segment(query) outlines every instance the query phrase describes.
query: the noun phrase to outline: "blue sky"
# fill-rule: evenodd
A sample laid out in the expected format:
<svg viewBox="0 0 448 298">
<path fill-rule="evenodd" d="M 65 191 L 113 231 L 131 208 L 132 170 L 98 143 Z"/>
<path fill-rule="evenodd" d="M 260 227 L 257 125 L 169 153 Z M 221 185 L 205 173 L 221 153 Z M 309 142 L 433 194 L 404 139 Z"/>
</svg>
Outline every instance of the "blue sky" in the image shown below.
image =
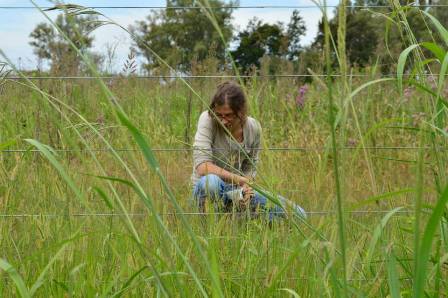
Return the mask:
<svg viewBox="0 0 448 298">
<path fill-rule="evenodd" d="M 0 9 L 0 47 L 16 66 L 26 69 L 35 68 L 37 63 L 31 47 L 28 43 L 30 33 L 39 22 L 45 21 L 43 16 L 36 9 Z M 105 52 L 107 44 L 118 45 L 116 58 L 114 64 L 118 70 L 125 60 L 128 53 L 131 42 L 125 33 L 114 27 L 109 26 L 98 29 L 95 33 L 94 51 Z M 237 28 L 243 29 L 251 18 L 256 17 L 264 21 L 271 23 L 279 22 L 288 23 L 293 9 L 268 8 L 270 9 L 236 9 L 233 14 L 233 22 Z M 90 6 L 165 6 L 165 0 L 83 0 L 73 0 L 64 2 Z M 142 20 L 150 13 L 150 9 L 102 9 L 103 13 L 125 27 L 134 23 L 138 20 Z M 313 39 L 317 31 L 317 24 L 322 15 L 317 7 L 313 8 L 301 9 L 300 14 L 304 18 L 307 28 L 307 33 L 303 40 L 303 44 L 309 44 Z M 240 6 L 257 6 L 264 5 L 287 6 L 311 6 L 315 4 L 310 0 L 240 0 Z M 27 0 L 0 0 L 0 6 L 32 6 L 31 2 Z M 43 6 L 52 6 L 49 1 L 41 0 L 36 0 L 37 4 Z M 328 0 L 327 5 L 336 5 L 338 0 Z M 55 18 L 56 12 L 49 15 Z"/>
</svg>

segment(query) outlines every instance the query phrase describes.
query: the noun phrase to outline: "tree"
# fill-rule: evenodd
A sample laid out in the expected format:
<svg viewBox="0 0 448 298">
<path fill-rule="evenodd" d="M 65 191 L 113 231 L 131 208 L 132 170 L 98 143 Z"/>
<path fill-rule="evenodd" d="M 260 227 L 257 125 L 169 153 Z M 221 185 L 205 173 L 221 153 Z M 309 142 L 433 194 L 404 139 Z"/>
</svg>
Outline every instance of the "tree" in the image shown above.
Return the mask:
<svg viewBox="0 0 448 298">
<path fill-rule="evenodd" d="M 264 55 L 277 56 L 285 56 L 288 48 L 288 41 L 283 29 L 280 24 L 276 24 L 272 25 L 264 23 L 256 18 L 250 20 L 246 29 L 238 34 L 237 40 L 240 42 L 236 50 L 232 51 L 232 56 L 238 66 L 245 70 L 247 70 L 254 66 L 258 68 L 260 67 L 260 60 Z"/>
<path fill-rule="evenodd" d="M 347 57 L 351 65 L 366 66 L 372 58 L 375 55 L 378 43 L 378 34 L 375 25 L 375 21 L 371 13 L 367 11 L 356 8 L 349 11 L 346 16 L 346 34 L 345 38 Z M 323 20 L 320 20 L 318 27 L 318 33 L 313 43 L 313 47 L 322 50 L 324 45 L 324 29 Z M 338 14 L 337 10 L 335 16 L 329 22 L 330 31 L 337 48 L 337 42 Z M 336 54 L 333 47 L 332 52 L 333 66 L 337 65 Z M 364 1 L 357 1 L 354 5 L 372 5 Z"/>
<path fill-rule="evenodd" d="M 36 27 L 30 34 L 31 41 L 28 43 L 34 48 L 34 52 L 40 61 L 45 60 L 50 60 L 52 73 L 76 74 L 81 70 L 82 66 L 81 60 L 74 49 L 70 46 L 69 42 L 52 27 L 46 23 L 39 23 Z M 94 38 L 90 34 L 96 27 L 96 23 L 97 17 L 92 15 L 84 16 L 75 16 L 67 14 L 61 14 L 57 16 L 55 23 L 61 30 L 76 46 L 82 52 L 87 53 L 92 46 Z M 90 53 L 94 60 L 98 61 L 98 56 Z"/>
<path fill-rule="evenodd" d="M 376 52 L 376 50 L 378 43 L 378 35 L 373 24 L 374 20 L 370 12 L 362 10 L 354 13 L 347 14 L 346 29 L 346 48 L 348 60 L 350 61 L 351 65 L 357 65 L 363 67 L 367 65 L 373 57 Z"/>
<path fill-rule="evenodd" d="M 233 58 L 239 67 L 246 71 L 253 67 L 260 68 L 260 60 L 263 56 L 267 55 L 275 61 L 279 58 L 293 60 L 297 60 L 302 49 L 300 44 L 301 38 L 304 34 L 306 30 L 304 22 L 296 9 L 292 15 L 290 22 L 285 29 L 282 23 L 272 24 L 264 23 L 256 18 L 249 21 L 247 28 L 239 33 L 237 37 L 238 47 L 232 53 Z"/>
<path fill-rule="evenodd" d="M 147 62 L 145 67 L 150 71 L 160 68 L 163 64 L 154 52 L 171 66 L 181 71 L 190 71 L 192 61 L 201 62 L 207 57 L 210 49 L 213 49 L 217 58 L 224 64 L 226 45 L 222 40 L 220 35 L 205 12 L 199 6 L 198 1 L 190 0 L 167 0 L 167 9 L 159 11 L 152 11 L 145 21 L 137 21 L 135 25 L 129 28 L 137 37 L 135 44 L 139 54 L 143 56 Z M 233 27 L 231 23 L 232 7 L 238 5 L 237 2 L 230 2 L 226 5 L 223 1 L 217 0 L 209 0 L 207 6 L 213 7 L 212 11 L 226 42 L 230 40 L 233 32 Z M 170 9 L 170 7 L 187 7 L 183 8 Z M 198 7 L 193 9 L 190 7 Z"/>
<path fill-rule="evenodd" d="M 304 35 L 306 31 L 305 23 L 303 19 L 300 15 L 298 10 L 294 10 L 292 16 L 288 25 L 287 34 L 289 45 L 288 52 L 288 56 L 290 60 L 296 60 L 300 54 L 302 50 L 300 43 L 301 39 Z"/>
</svg>

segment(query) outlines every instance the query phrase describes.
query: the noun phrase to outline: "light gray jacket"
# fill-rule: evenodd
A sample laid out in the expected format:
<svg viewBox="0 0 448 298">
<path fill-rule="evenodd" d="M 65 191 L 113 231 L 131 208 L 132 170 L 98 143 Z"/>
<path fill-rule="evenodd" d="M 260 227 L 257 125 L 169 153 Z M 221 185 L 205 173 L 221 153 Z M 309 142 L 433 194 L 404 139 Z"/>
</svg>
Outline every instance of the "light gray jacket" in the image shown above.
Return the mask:
<svg viewBox="0 0 448 298">
<path fill-rule="evenodd" d="M 196 172 L 196 168 L 202 163 L 209 161 L 222 168 L 231 172 L 248 177 L 255 178 L 256 172 L 256 166 L 258 159 L 261 143 L 261 127 L 258 121 L 254 118 L 248 117 L 243 129 L 243 133 L 244 139 L 242 143 L 238 143 L 231 139 L 221 126 L 209 115 L 208 111 L 204 111 L 199 117 L 198 126 L 193 145 L 193 168 L 192 181 L 193 185 L 197 182 L 200 177 Z"/>
</svg>

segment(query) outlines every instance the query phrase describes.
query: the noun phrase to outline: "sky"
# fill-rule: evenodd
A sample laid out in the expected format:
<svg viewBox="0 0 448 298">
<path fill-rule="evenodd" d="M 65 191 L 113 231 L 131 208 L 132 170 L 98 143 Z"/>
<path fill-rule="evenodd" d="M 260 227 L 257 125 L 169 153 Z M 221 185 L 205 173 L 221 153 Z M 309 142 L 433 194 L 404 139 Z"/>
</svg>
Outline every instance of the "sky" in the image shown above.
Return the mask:
<svg viewBox="0 0 448 298">
<path fill-rule="evenodd" d="M 38 23 L 45 22 L 45 18 L 37 9 L 28 8 L 33 6 L 29 0 L 0 0 L 0 48 L 15 65 L 22 69 L 35 69 L 37 65 L 37 60 L 29 43 L 29 35 Z M 240 6 L 260 6 L 264 5 L 281 6 L 305 6 L 312 7 L 299 9 L 301 15 L 305 22 L 307 30 L 302 42 L 303 45 L 311 44 L 317 32 L 317 24 L 321 17 L 320 9 L 310 0 L 240 0 Z M 93 48 L 95 52 L 106 53 L 107 45 L 117 45 L 116 58 L 113 62 L 115 70 L 119 69 L 126 59 L 132 42 L 125 32 L 113 26 L 107 26 L 97 29 L 93 34 L 95 38 Z M 233 11 L 233 24 L 240 30 L 244 29 L 251 18 L 255 17 L 271 24 L 279 22 L 288 23 L 292 14 L 293 8 L 267 8 L 263 9 L 257 8 L 241 8 Z M 121 25 L 127 27 L 144 18 L 150 14 L 150 9 L 97 9 Z M 64 2 L 88 6 L 165 6 L 166 0 L 73 0 Z M 44 0 L 34 0 L 40 6 L 52 6 L 51 2 Z M 339 0 L 327 0 L 327 5 L 336 5 Z M 58 13 L 52 12 L 48 15 L 54 19 Z M 25 8 L 7 9 L 1 7 L 29 7 Z M 330 16 L 333 9 L 329 9 Z M 0 56 L 0 61 L 4 59 Z"/>
</svg>

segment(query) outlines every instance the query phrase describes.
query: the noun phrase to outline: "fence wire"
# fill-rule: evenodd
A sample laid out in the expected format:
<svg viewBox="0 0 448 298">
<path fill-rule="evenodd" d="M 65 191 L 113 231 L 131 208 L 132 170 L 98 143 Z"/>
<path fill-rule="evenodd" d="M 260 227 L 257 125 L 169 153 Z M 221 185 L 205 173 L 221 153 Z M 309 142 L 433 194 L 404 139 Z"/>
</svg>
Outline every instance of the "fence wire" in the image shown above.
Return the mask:
<svg viewBox="0 0 448 298">
<path fill-rule="evenodd" d="M 321 6 L 313 5 L 239 5 L 217 6 L 146 6 L 84 6 L 88 9 L 152 9 L 185 10 L 189 9 L 194 10 L 211 9 L 209 10 L 226 9 L 310 9 L 333 8 L 339 8 L 341 5 L 319 5 Z M 346 9 L 375 9 L 392 8 L 390 5 L 347 5 Z M 448 4 L 436 4 L 420 5 L 415 3 L 401 7 L 426 8 L 441 8 L 448 7 Z M 33 6 L 0 6 L 0 9 L 37 9 Z M 45 10 L 55 9 L 55 6 L 42 6 L 38 8 Z M 63 6 L 59 8 L 63 11 Z"/>
<path fill-rule="evenodd" d="M 372 77 L 372 75 L 366 74 L 349 74 L 345 75 L 341 74 L 329 74 L 331 75 L 323 74 L 266 74 L 262 75 L 147 75 L 125 76 L 114 75 L 112 76 L 40 76 L 27 76 L 23 77 L 19 76 L 7 76 L 3 79 L 18 80 L 25 78 L 31 80 L 90 80 L 101 79 L 105 80 L 126 79 L 156 79 L 160 80 L 169 79 L 220 79 L 243 78 L 296 78 L 319 77 Z M 428 73 L 424 74 L 419 74 L 420 76 L 435 77 L 440 74 L 435 73 Z M 392 78 L 397 76 L 397 74 L 381 74 L 381 77 L 388 77 Z M 412 76 L 412 74 L 403 74 L 404 77 Z"/>
<path fill-rule="evenodd" d="M 448 150 L 448 147 L 433 147 L 425 146 L 427 147 L 415 146 L 376 146 L 360 147 L 344 146 L 342 147 L 337 147 L 337 150 L 436 150 L 443 151 Z M 52 151 L 60 153 L 72 153 L 76 152 L 80 153 L 91 152 L 141 152 L 141 149 L 127 148 L 116 148 L 112 149 L 104 148 L 97 148 L 93 149 L 52 149 Z M 251 150 L 260 151 L 271 151 L 275 152 L 290 151 L 301 151 L 305 152 L 314 151 L 324 151 L 330 149 L 327 147 L 269 147 L 267 148 L 254 148 Z M 212 150 L 189 148 L 152 148 L 152 152 L 191 152 L 197 150 L 204 151 L 208 151 Z M 34 149 L 4 149 L 0 150 L 0 153 L 25 153 L 29 152 L 40 153 L 40 150 Z M 214 148 L 215 151 L 227 150 L 223 148 Z"/>
<path fill-rule="evenodd" d="M 0 214 L 0 218 L 52 218 L 75 217 L 122 217 L 126 216 L 135 217 L 148 217 L 154 215 L 150 213 L 127 213 L 129 214 L 121 213 L 75 213 L 71 214 Z M 238 215 L 242 216 L 247 215 L 251 215 L 252 213 L 247 214 L 246 212 L 181 212 L 183 213 L 175 212 L 164 212 L 157 214 L 162 217 L 169 216 L 177 216 L 181 215 L 188 216 L 196 216 L 219 215 Z M 352 211 L 346 211 L 343 213 L 348 214 L 361 216 L 366 215 L 376 215 L 387 214 L 393 210 L 354 210 Z M 310 216 L 332 216 L 337 215 L 337 211 L 325 210 L 318 210 L 314 211 L 307 211 L 306 214 Z M 413 210 L 399 210 L 394 212 L 395 215 L 406 216 L 415 212 Z M 286 212 L 268 212 L 271 214 L 289 214 Z M 257 214 L 262 214 L 263 212 Z"/>
<path fill-rule="evenodd" d="M 226 274 L 231 274 L 234 272 L 219 272 L 220 278 L 224 280 L 268 280 L 272 278 L 272 276 L 268 274 L 263 276 L 230 276 Z M 48 281 L 51 283 L 63 283 L 67 284 L 80 283 L 85 282 L 82 284 L 101 283 L 110 283 L 110 280 L 82 280 L 84 281 L 76 280 L 61 280 L 53 279 Z M 280 277 L 276 280 L 279 282 L 286 281 L 319 281 L 318 277 L 314 278 L 305 277 L 289 276 L 284 277 Z M 345 281 L 352 282 L 369 282 L 384 281 L 388 281 L 388 278 L 349 278 Z M 130 286 L 137 283 L 150 282 L 154 281 L 153 276 L 148 278 L 136 279 L 136 282 L 131 283 Z M 407 281 L 412 281 L 413 278 L 404 277 L 400 277 L 397 279 L 404 282 Z M 212 279 L 207 278 L 197 278 L 202 281 L 207 281 Z M 6 276 L 2 278 L 6 283 L 10 278 Z M 123 279 L 118 282 L 128 282 L 130 279 Z M 195 279 L 188 277 L 185 279 L 188 281 L 192 281 Z M 388 261 L 387 260 L 383 260 L 383 263 Z M 187 275 L 185 274 L 176 274 L 179 275 Z M 336 280 L 342 281 L 342 279 L 338 279 Z M 181 276 L 179 279 L 183 279 Z"/>
</svg>

